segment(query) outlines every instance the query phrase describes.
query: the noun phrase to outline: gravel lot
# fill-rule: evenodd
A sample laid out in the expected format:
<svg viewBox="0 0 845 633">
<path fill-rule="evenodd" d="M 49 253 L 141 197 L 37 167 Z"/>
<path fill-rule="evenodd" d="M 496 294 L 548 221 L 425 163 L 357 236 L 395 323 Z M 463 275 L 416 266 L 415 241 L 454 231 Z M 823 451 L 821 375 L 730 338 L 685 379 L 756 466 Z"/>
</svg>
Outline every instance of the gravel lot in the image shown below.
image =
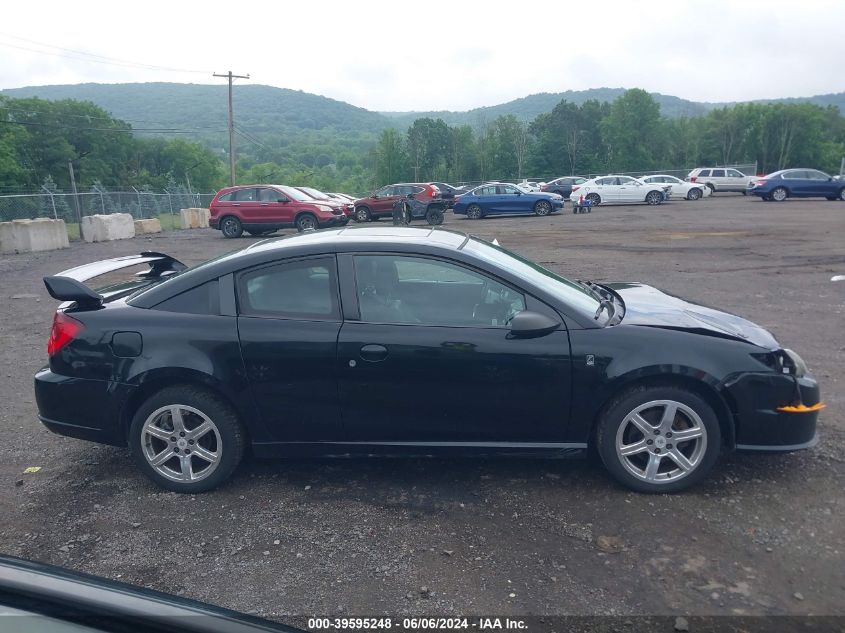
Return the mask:
<svg viewBox="0 0 845 633">
<path fill-rule="evenodd" d="M 282 620 L 293 615 L 468 614 L 845 614 L 844 464 L 845 283 L 830 283 L 832 274 L 845 274 L 845 204 L 825 201 L 789 201 L 779 204 L 725 194 L 694 202 L 678 201 L 658 207 L 602 207 L 588 215 L 501 218 L 474 222 L 447 215 L 447 226 L 489 237 L 568 276 L 600 280 L 637 280 L 744 316 L 770 329 L 784 345 L 798 350 L 819 379 L 827 406 L 820 419 L 821 444 L 814 449 L 790 455 L 731 455 L 723 458 L 706 484 L 684 495 L 638 496 L 615 485 L 598 466 L 584 460 L 305 460 L 247 463 L 226 488 L 193 497 L 159 491 L 134 468 L 126 451 L 50 435 L 37 421 L 31 375 L 46 362 L 45 346 L 55 303 L 42 287 L 41 276 L 87 262 L 154 248 L 191 264 L 256 240 L 225 240 L 213 230 L 185 231 L 104 244 L 78 244 L 59 252 L 0 257 L 0 487 L 0 551 L 183 595 Z M 22 474 L 29 465 L 43 467 L 36 474 Z"/>
</svg>

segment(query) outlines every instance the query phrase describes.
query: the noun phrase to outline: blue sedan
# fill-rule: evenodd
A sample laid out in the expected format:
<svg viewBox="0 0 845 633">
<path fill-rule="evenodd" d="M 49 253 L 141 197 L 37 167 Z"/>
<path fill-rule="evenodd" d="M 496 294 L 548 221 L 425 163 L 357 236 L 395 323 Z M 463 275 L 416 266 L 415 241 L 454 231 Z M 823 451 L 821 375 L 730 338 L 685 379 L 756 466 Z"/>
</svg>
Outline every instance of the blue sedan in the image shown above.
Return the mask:
<svg viewBox="0 0 845 633">
<path fill-rule="evenodd" d="M 783 201 L 790 197 L 824 197 L 829 200 L 845 200 L 845 181 L 840 177 L 833 177 L 823 172 L 812 169 L 788 169 L 774 172 L 759 179 L 750 182 L 748 186 L 748 193 L 758 196 L 765 200 Z"/>
<path fill-rule="evenodd" d="M 537 192 L 528 192 L 514 185 L 499 183 L 489 183 L 475 188 L 456 199 L 453 209 L 454 214 L 465 215 L 470 219 L 479 219 L 488 215 L 534 214 L 540 216 L 545 216 L 556 211 L 562 210 L 564 206 L 563 198 L 556 194 Z"/>
</svg>

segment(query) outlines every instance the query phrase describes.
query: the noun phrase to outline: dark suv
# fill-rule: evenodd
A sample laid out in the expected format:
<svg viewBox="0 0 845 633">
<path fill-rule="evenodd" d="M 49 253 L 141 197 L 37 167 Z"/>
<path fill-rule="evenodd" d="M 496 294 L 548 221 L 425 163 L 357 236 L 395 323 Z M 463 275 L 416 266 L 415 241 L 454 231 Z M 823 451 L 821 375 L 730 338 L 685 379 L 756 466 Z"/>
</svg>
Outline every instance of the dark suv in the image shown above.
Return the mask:
<svg viewBox="0 0 845 633">
<path fill-rule="evenodd" d="M 431 199 L 440 197 L 440 192 L 437 186 L 429 183 L 401 183 L 386 186 L 372 193 L 367 197 L 355 200 L 355 219 L 359 222 L 365 222 L 384 217 L 391 217 L 394 203 L 412 193 L 416 199 L 422 202 L 430 201 Z"/>
<path fill-rule="evenodd" d="M 569 198 L 572 192 L 574 186 L 580 185 L 587 181 L 587 179 L 579 176 L 561 177 L 541 185 L 539 189 L 543 192 L 552 193 L 556 193 L 560 195 L 565 199 Z"/>
<path fill-rule="evenodd" d="M 249 185 L 224 188 L 216 194 L 210 205 L 209 227 L 219 229 L 227 239 L 241 236 L 244 231 L 254 235 L 260 235 L 284 228 L 296 228 L 300 231 L 304 230 L 344 225 L 348 220 L 341 205 L 317 200 L 295 188 L 282 185 Z"/>
</svg>

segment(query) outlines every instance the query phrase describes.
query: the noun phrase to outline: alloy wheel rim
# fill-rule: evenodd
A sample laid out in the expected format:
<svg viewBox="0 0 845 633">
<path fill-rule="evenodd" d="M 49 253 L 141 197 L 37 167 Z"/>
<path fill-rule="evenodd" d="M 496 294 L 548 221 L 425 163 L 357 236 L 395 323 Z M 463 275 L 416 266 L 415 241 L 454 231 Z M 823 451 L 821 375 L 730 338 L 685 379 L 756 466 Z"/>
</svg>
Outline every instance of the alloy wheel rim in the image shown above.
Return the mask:
<svg viewBox="0 0 845 633">
<path fill-rule="evenodd" d="M 480 212 L 480 208 L 476 206 L 473 206 L 468 209 L 467 215 L 471 218 L 474 219 L 480 218 L 481 213 Z"/>
<path fill-rule="evenodd" d="M 315 228 L 315 223 L 313 219 L 307 216 L 300 219 L 300 228 L 305 229 L 310 229 Z"/>
<path fill-rule="evenodd" d="M 777 201 L 781 201 L 785 200 L 786 196 L 786 192 L 782 189 L 778 188 L 780 189 L 777 189 L 773 192 L 772 197 Z"/>
<path fill-rule="evenodd" d="M 233 235 L 236 231 L 236 225 L 233 219 L 228 219 L 224 221 L 224 233 L 227 235 Z"/>
<path fill-rule="evenodd" d="M 647 199 L 648 204 L 654 205 L 658 203 L 659 201 L 658 194 L 652 192 L 648 194 Z"/>
<path fill-rule="evenodd" d="M 615 443 L 617 456 L 626 471 L 638 479 L 653 484 L 665 484 L 682 479 L 692 473 L 702 463 L 707 447 L 707 431 L 699 415 L 691 408 L 683 403 L 671 400 L 654 400 L 638 406 L 625 417 L 617 432 Z"/>
<path fill-rule="evenodd" d="M 599 204 L 600 200 L 599 196 L 596 194 L 590 194 L 585 198 L 589 200 L 590 200 L 593 205 Z"/>
<path fill-rule="evenodd" d="M 690 192 L 690 198 L 694 200 L 699 198 L 701 196 L 701 192 L 697 189 L 692 189 Z"/>
<path fill-rule="evenodd" d="M 544 202 L 542 202 L 538 204 L 537 211 L 538 215 L 546 215 L 550 212 L 549 204 Z"/>
<path fill-rule="evenodd" d="M 368 213 L 364 210 L 358 210 L 356 214 L 356 219 L 359 221 L 366 221 L 368 218 Z"/>
<path fill-rule="evenodd" d="M 148 416 L 141 430 L 141 444 L 143 455 L 151 467 L 160 475 L 172 481 L 183 483 L 193 483 L 209 477 L 218 467 L 222 456 L 222 441 L 218 428 L 208 416 L 196 408 L 181 404 L 173 404 L 158 408 Z"/>
</svg>

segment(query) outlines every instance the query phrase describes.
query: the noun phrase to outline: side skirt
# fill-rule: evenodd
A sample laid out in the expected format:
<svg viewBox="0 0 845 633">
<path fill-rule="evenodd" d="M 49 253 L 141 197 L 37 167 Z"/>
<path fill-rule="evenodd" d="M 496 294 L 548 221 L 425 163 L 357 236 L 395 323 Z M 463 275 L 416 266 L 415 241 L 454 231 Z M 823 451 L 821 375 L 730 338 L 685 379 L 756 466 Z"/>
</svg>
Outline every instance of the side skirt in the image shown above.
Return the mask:
<svg viewBox="0 0 845 633">
<path fill-rule="evenodd" d="M 348 457 L 379 456 L 383 457 L 424 456 L 507 456 L 557 458 L 579 456 L 587 450 L 587 443 L 511 442 L 394 442 L 287 442 L 253 443 L 252 448 L 256 457 L 301 457 L 305 456 Z"/>
</svg>

